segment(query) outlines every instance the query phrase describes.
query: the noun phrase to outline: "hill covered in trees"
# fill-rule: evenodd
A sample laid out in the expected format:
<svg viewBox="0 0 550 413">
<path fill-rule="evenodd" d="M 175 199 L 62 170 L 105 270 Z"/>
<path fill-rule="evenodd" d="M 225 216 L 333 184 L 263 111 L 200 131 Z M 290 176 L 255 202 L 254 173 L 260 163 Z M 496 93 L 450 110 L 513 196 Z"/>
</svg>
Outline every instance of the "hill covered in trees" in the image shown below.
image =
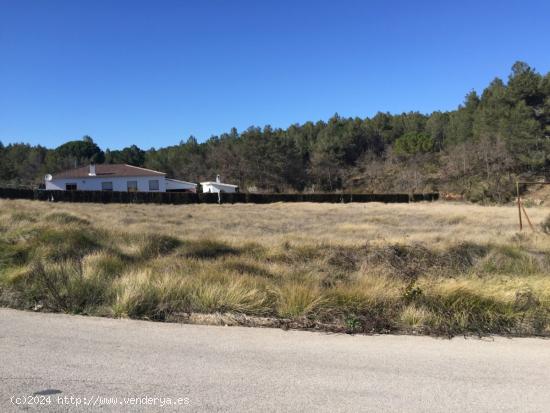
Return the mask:
<svg viewBox="0 0 550 413">
<path fill-rule="evenodd" d="M 141 149 L 134 145 L 120 150 L 101 150 L 88 135 L 80 140 L 68 142 L 54 149 L 24 144 L 0 145 L 0 185 L 37 186 L 45 174 L 92 162 L 125 163 L 163 171 L 173 177 L 198 182 L 221 174 L 225 181 L 238 183 L 243 190 L 286 191 L 422 192 L 435 190 L 458 193 L 474 201 L 489 199 L 504 202 L 512 196 L 516 177 L 545 177 L 549 176 L 550 156 L 550 73 L 540 74 L 524 62 L 515 62 L 507 82 L 496 77 L 479 96 L 475 91 L 468 92 L 463 103 L 454 111 L 425 114 L 414 112 L 400 114 L 378 113 L 370 118 L 345 118 L 335 115 L 327 121 L 309 122 L 292 125 L 286 129 L 251 127 L 240 133 L 235 129 L 199 144 L 192 136 L 176 145 L 163 148 Z"/>
</svg>

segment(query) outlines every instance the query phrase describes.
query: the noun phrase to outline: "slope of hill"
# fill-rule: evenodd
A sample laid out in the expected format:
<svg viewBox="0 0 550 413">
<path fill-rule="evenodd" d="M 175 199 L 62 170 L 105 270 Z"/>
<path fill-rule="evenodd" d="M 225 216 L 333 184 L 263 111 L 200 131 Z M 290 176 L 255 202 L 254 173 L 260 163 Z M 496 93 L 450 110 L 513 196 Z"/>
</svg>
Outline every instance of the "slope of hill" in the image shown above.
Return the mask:
<svg viewBox="0 0 550 413">
<path fill-rule="evenodd" d="M 525 175 L 547 176 L 550 163 L 550 73 L 542 75 L 523 62 L 516 62 L 506 83 L 497 77 L 479 95 L 474 90 L 468 93 L 463 103 L 455 111 L 426 114 L 415 112 L 397 114 L 381 113 L 365 118 L 347 118 L 335 115 L 329 120 L 292 125 L 285 129 L 251 127 L 241 133 L 234 129 L 200 143 L 193 137 L 169 147 L 143 150 L 135 145 L 121 150 L 101 150 L 88 135 L 80 141 L 70 141 L 55 149 L 20 144 L 0 145 L 0 185 L 37 185 L 45 174 L 92 162 L 125 163 L 163 171 L 176 178 L 199 182 L 221 174 L 227 182 L 235 183 L 245 190 L 252 187 L 267 191 L 327 191 L 418 192 L 435 190 L 456 193 L 470 200 L 503 202 L 514 198 L 514 180 Z"/>
</svg>

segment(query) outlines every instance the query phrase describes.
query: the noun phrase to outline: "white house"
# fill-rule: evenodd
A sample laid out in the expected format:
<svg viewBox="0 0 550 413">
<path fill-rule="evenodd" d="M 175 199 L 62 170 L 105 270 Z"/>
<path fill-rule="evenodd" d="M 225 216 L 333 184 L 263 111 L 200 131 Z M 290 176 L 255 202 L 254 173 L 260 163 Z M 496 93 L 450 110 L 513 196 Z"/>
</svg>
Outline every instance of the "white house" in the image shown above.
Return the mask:
<svg viewBox="0 0 550 413">
<path fill-rule="evenodd" d="M 239 192 L 239 187 L 236 185 L 221 183 L 220 177 L 218 174 L 215 182 L 210 181 L 202 182 L 200 183 L 202 187 L 202 191 L 205 193 L 221 193 L 219 192 L 228 193 L 232 193 Z"/>
<path fill-rule="evenodd" d="M 196 192 L 196 184 L 189 182 L 166 178 L 166 173 L 124 164 L 101 164 L 95 165 L 90 165 L 54 174 L 45 176 L 45 190 L 70 190 L 93 191 L 154 192 Z"/>
</svg>

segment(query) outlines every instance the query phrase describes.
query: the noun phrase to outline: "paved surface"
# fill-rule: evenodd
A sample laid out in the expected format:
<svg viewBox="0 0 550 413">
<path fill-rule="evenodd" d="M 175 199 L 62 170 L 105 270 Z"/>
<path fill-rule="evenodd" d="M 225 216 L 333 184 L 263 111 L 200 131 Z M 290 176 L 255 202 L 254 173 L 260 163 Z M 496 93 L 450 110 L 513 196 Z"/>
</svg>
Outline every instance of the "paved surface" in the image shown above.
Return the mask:
<svg viewBox="0 0 550 413">
<path fill-rule="evenodd" d="M 458 411 L 550 411 L 550 341 L 530 338 L 514 339 L 498 338 L 485 340 L 457 338 L 452 340 L 405 336 L 354 336 L 268 329 L 184 325 L 24 312 L 0 308 L 0 411 L 219 411 L 257 412 L 264 411 L 389 411 L 393 412 Z M 32 399 L 44 405 L 31 405 L 23 396 L 38 395 Z"/>
</svg>

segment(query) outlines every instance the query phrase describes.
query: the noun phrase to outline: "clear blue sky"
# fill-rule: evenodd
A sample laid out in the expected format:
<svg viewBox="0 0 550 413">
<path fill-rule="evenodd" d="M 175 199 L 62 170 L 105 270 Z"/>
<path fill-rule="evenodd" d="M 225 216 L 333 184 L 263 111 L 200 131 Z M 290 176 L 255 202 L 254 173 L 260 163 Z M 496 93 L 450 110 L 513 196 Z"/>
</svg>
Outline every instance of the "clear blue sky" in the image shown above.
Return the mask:
<svg viewBox="0 0 550 413">
<path fill-rule="evenodd" d="M 101 147 L 115 149 L 134 144 L 144 148 L 173 145 L 193 134 L 201 141 L 235 127 L 240 131 L 251 125 L 282 127 L 311 120 L 326 120 L 336 112 L 343 116 L 372 116 L 378 111 L 400 112 L 415 110 L 423 112 L 455 109 L 470 89 L 481 90 L 496 76 L 506 78 L 514 61 L 523 60 L 544 74 L 550 70 L 550 1 L 520 1 L 321 1 L 135 0 L 0 0 L 0 142 L 7 143 L 21 141 L 53 147 L 88 133 Z"/>
</svg>

